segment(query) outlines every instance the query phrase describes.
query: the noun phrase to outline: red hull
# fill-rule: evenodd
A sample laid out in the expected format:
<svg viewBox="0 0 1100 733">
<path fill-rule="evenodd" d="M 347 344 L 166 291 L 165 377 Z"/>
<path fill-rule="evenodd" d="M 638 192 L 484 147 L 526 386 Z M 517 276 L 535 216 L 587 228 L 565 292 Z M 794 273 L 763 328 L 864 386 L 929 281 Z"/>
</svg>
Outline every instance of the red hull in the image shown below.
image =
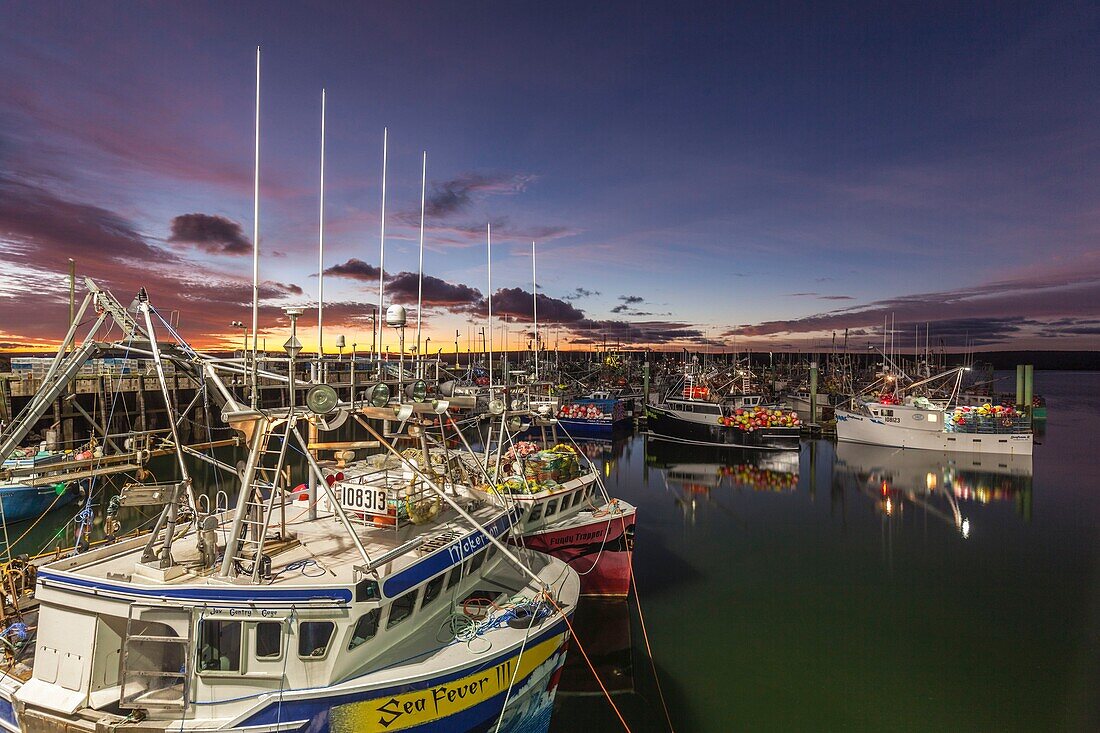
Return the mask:
<svg viewBox="0 0 1100 733">
<path fill-rule="evenodd" d="M 636 510 L 632 507 L 626 512 L 589 519 L 566 527 L 524 535 L 523 542 L 526 547 L 554 556 L 567 562 L 581 577 L 581 594 L 601 596 L 629 596 L 635 517 Z"/>
</svg>

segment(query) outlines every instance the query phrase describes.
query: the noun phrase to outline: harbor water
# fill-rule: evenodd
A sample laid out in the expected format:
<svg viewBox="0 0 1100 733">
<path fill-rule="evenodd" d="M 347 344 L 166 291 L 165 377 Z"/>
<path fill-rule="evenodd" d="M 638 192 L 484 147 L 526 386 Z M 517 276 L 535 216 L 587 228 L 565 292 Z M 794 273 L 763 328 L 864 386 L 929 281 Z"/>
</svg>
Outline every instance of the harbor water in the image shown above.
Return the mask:
<svg viewBox="0 0 1100 733">
<path fill-rule="evenodd" d="M 733 452 L 723 458 L 635 436 L 610 447 L 602 458 L 609 492 L 638 505 L 635 571 L 646 628 L 676 731 L 1100 731 L 1100 456 L 1095 425 L 1100 416 L 1100 373 L 1045 372 L 1036 374 L 1036 391 L 1046 397 L 1051 414 L 1030 466 L 995 460 L 978 469 L 970 457 L 804 441 L 798 461 Z M 633 732 L 667 730 L 634 608 L 632 631 L 609 627 L 615 614 L 592 630 L 591 645 L 603 638 L 630 638 L 631 650 L 608 655 L 607 676 L 626 690 L 613 695 Z M 623 730 L 605 698 L 560 694 L 552 730 Z M 571 671 L 584 662 L 571 655 Z"/>
<path fill-rule="evenodd" d="M 613 441 L 586 441 L 580 445 L 601 470 L 610 493 L 639 507 L 633 567 L 654 662 L 651 667 L 635 598 L 627 602 L 584 599 L 576 616 L 577 632 L 604 685 L 634 733 L 668 730 L 654 674 L 655 667 L 675 730 L 683 733 L 709 731 L 1100 731 L 1100 452 L 1096 444 L 1096 422 L 1100 415 L 1100 373 L 1037 373 L 1035 389 L 1046 397 L 1050 415 L 1030 461 L 885 449 L 805 440 L 798 454 L 704 449 L 673 444 L 639 433 Z M 623 727 L 574 645 L 559 687 L 551 731 L 622 731 Z M 72 506 L 54 511 L 33 526 L 23 523 L 8 528 L 16 554 L 72 545 L 76 532 Z M 236 489 L 207 467 L 195 465 L 196 483 L 209 495 Z M 151 465 L 161 481 L 174 473 L 169 457 Z M 134 510 L 127 510 L 126 527 L 150 521 Z"/>
</svg>

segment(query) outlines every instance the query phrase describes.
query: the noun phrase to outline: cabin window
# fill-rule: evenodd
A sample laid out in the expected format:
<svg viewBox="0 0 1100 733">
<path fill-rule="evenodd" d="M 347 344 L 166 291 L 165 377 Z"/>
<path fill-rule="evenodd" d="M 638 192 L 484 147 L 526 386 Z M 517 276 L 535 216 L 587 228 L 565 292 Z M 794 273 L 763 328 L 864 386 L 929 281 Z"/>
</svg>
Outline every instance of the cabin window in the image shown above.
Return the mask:
<svg viewBox="0 0 1100 733">
<path fill-rule="evenodd" d="M 449 590 L 457 584 L 461 576 L 462 568 L 462 564 L 456 566 L 451 570 L 445 587 Z"/>
<path fill-rule="evenodd" d="M 556 513 L 557 509 L 557 499 L 553 499 L 547 502 L 545 516 L 549 517 Z"/>
<path fill-rule="evenodd" d="M 533 505 L 529 518 L 529 521 L 533 522 L 538 520 L 541 518 L 542 514 L 543 505 L 540 503 Z"/>
<path fill-rule="evenodd" d="M 581 501 L 583 497 L 583 491 L 576 491 L 573 496 L 572 506 L 577 506 Z"/>
<path fill-rule="evenodd" d="M 442 589 L 444 580 L 444 576 L 441 575 L 429 581 L 425 587 L 424 595 L 421 604 L 422 609 L 434 601 L 439 595 Z"/>
<path fill-rule="evenodd" d="M 237 621 L 210 619 L 203 619 L 200 624 L 199 638 L 199 648 L 200 654 L 199 665 L 200 671 L 225 672 L 239 672 L 241 668 L 241 637 L 242 623 Z"/>
<path fill-rule="evenodd" d="M 485 552 L 479 552 L 471 558 L 469 574 L 473 574 L 477 572 L 485 561 Z"/>
<path fill-rule="evenodd" d="M 417 588 L 395 599 L 391 604 L 387 628 L 391 628 L 404 620 L 410 616 L 415 606 L 417 592 Z"/>
<path fill-rule="evenodd" d="M 300 658 L 317 659 L 324 657 L 326 653 L 335 629 L 334 623 L 327 621 L 305 621 L 300 623 L 298 631 L 298 654 Z"/>
<path fill-rule="evenodd" d="M 282 652 L 282 624 L 278 622 L 267 621 L 255 623 L 255 655 L 257 659 L 271 659 L 280 657 Z"/>
<path fill-rule="evenodd" d="M 931 423 L 936 423 L 938 419 L 937 415 L 931 413 L 927 415 L 927 421 Z"/>
<path fill-rule="evenodd" d="M 378 608 L 371 610 L 360 617 L 357 622 L 354 628 L 351 640 L 348 646 L 349 651 L 354 649 L 372 639 L 376 634 L 378 629 L 381 612 Z"/>
<path fill-rule="evenodd" d="M 495 556 L 497 552 L 497 548 L 495 544 L 492 544 L 487 551 L 486 560 L 491 560 Z"/>
</svg>

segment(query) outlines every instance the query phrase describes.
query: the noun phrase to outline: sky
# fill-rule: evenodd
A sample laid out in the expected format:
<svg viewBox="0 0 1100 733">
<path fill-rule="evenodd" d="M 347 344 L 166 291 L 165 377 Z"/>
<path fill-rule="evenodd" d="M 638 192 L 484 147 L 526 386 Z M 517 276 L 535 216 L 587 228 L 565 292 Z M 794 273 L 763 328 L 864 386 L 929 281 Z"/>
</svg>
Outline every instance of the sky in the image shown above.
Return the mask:
<svg viewBox="0 0 1100 733">
<path fill-rule="evenodd" d="M 285 307 L 304 307 L 299 338 L 315 350 L 319 269 L 325 269 L 324 342 L 369 350 L 379 285 L 384 133 L 386 137 L 385 304 L 404 303 L 416 324 L 422 154 L 427 154 L 422 327 L 427 351 L 475 345 L 488 315 L 487 228 L 491 226 L 494 341 L 520 349 L 532 323 L 532 245 L 535 241 L 540 334 L 548 348 L 585 348 L 604 343 L 663 349 L 808 350 L 843 340 L 880 342 L 887 318 L 902 349 L 927 327 L 933 347 L 1100 349 L 1100 7 L 1093 3 L 588 3 L 146 3 L 7 2 L 0 7 L 0 350 L 47 348 L 65 334 L 68 315 L 68 261 L 126 303 L 144 286 L 154 306 L 198 348 L 224 348 L 242 341 L 233 321 L 251 323 L 256 46 L 261 47 L 259 223 L 262 339 L 286 340 Z M 318 258 L 322 88 L 326 93 L 324 258 Z M 396 350 L 398 332 L 386 328 L 383 343 Z"/>
</svg>

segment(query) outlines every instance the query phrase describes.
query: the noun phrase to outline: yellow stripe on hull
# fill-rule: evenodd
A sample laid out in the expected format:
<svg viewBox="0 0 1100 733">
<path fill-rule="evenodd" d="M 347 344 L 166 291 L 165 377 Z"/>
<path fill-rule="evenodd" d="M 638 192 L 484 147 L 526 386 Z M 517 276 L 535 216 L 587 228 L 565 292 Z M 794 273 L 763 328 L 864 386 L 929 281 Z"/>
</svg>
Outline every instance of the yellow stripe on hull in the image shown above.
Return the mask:
<svg viewBox="0 0 1100 733">
<path fill-rule="evenodd" d="M 367 733 L 402 730 L 416 726 L 439 721 L 486 701 L 506 691 L 513 679 L 518 683 L 523 680 L 557 651 L 565 637 L 562 633 L 524 651 L 516 673 L 518 654 L 491 668 L 457 679 L 421 690 L 337 706 L 330 712 L 330 726 L 332 733 Z"/>
</svg>

